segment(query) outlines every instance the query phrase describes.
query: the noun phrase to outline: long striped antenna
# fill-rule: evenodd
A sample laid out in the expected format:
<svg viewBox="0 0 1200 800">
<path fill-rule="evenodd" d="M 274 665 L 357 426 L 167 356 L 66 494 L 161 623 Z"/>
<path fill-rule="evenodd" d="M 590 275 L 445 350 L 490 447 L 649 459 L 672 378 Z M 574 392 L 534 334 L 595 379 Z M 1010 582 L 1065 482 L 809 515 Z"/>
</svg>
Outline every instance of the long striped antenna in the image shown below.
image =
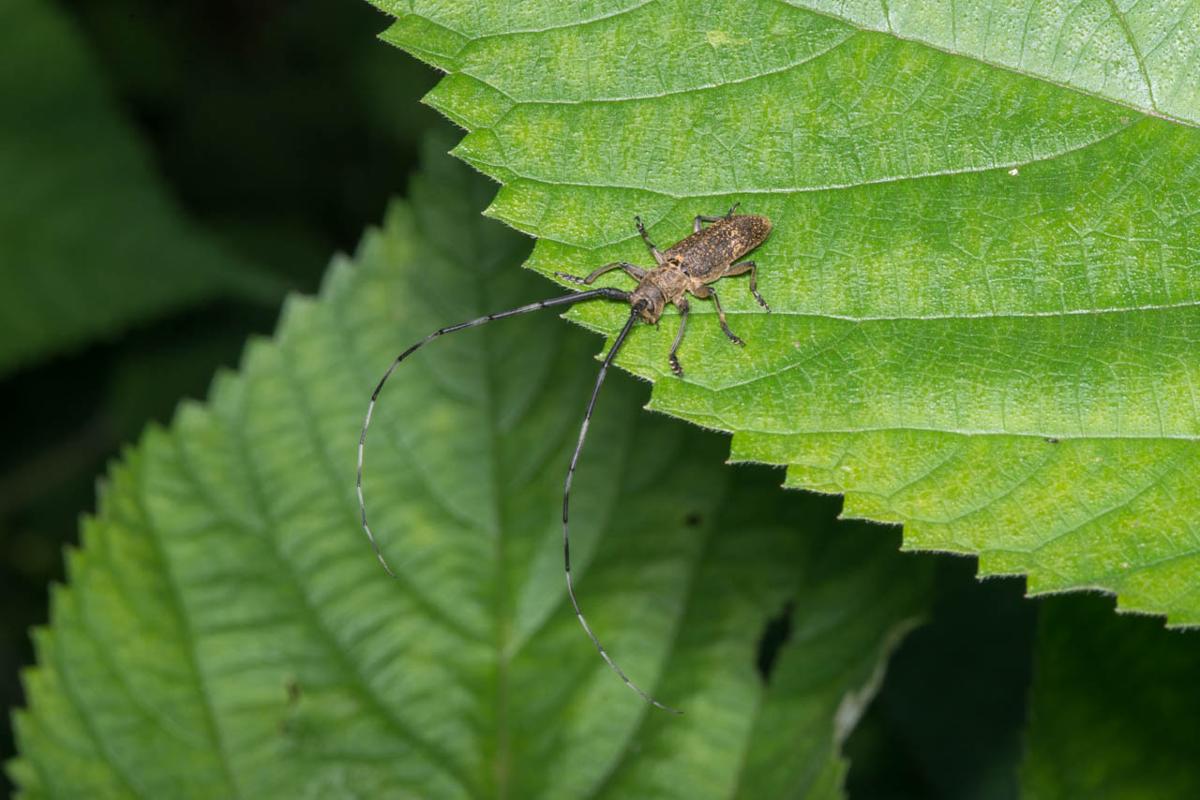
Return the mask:
<svg viewBox="0 0 1200 800">
<path fill-rule="evenodd" d="M 491 314 L 436 330 L 411 346 L 396 357 L 378 382 L 371 396 L 358 443 L 356 488 L 360 509 L 362 527 L 379 561 L 389 576 L 396 576 L 387 562 L 371 529 L 368 522 L 363 486 L 364 453 L 367 434 L 378 398 L 386 383 L 398 366 L 413 353 L 431 341 L 445 334 L 479 326 L 497 320 L 557 306 L 567 305 L 595 299 L 604 299 L 629 302 L 630 293 L 613 288 L 602 288 L 583 292 L 574 293 L 526 305 L 502 312 Z M 592 404 L 596 401 L 593 395 Z"/>
<path fill-rule="evenodd" d="M 623 681 L 631 689 L 652 705 L 675 714 L 682 714 L 681 711 L 662 704 L 634 683 L 609 655 L 587 622 L 581 610 L 573 588 L 570 560 L 569 523 L 569 498 L 574 475 L 600 391 L 608 370 L 644 308 L 644 304 L 639 302 L 634 304 L 629 318 L 614 340 L 612 346 L 601 365 L 581 427 L 577 443 L 569 465 L 565 480 L 562 515 L 564 556 L 564 568 L 568 594 L 580 623 L 606 663 Z"/>
</svg>

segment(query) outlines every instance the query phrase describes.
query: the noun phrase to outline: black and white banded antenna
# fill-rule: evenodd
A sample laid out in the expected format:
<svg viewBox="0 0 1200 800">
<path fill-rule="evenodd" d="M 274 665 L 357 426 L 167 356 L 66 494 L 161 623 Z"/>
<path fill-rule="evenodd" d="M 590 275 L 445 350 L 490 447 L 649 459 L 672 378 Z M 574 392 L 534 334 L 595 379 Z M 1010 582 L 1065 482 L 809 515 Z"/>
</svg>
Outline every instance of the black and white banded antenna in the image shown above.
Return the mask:
<svg viewBox="0 0 1200 800">
<path fill-rule="evenodd" d="M 479 326 L 497 320 L 557 306 L 563 306 L 597 299 L 630 302 L 632 293 L 612 288 L 602 288 L 571 294 L 484 316 L 434 331 L 399 354 L 384 373 L 371 395 L 358 443 L 356 488 L 360 509 L 362 527 L 378 560 L 389 576 L 397 577 L 388 563 L 368 522 L 363 486 L 364 457 L 367 434 L 378 399 L 387 381 L 403 361 L 426 344 L 442 335 Z M 573 478 L 602 385 L 609 369 L 633 327 L 646 308 L 645 301 L 632 302 L 630 315 L 603 361 L 589 401 L 565 479 L 563 501 L 563 527 L 564 569 L 568 594 L 574 610 L 584 630 L 604 660 L 626 685 L 650 704 L 676 714 L 683 713 L 659 702 L 632 681 L 607 652 L 587 622 L 575 595 L 570 568 L 569 517 L 569 499 Z"/>
<path fill-rule="evenodd" d="M 602 362 L 581 426 L 578 439 L 566 475 L 564 488 L 562 514 L 564 558 L 564 567 L 568 594 L 580 623 L 603 659 L 622 680 L 630 688 L 651 705 L 675 714 L 683 714 L 678 710 L 662 704 L 633 682 L 609 655 L 584 617 L 574 592 L 570 566 L 569 507 L 570 492 L 576 467 L 585 442 L 596 403 L 608 370 L 642 312 L 644 305 L 640 302 L 633 305 L 630 316 L 614 340 L 612 346 Z"/>
</svg>

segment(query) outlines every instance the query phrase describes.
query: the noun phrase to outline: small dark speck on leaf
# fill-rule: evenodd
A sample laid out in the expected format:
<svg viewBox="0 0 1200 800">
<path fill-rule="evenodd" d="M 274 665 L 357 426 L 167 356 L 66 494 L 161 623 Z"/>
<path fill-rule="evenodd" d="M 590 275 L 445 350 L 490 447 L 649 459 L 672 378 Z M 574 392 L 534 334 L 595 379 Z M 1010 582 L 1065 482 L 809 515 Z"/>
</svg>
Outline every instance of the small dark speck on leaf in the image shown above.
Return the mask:
<svg viewBox="0 0 1200 800">
<path fill-rule="evenodd" d="M 791 636 L 792 628 L 793 601 L 789 600 L 777 615 L 768 620 L 760 637 L 757 650 L 756 665 L 763 682 L 768 684 L 782 649 Z"/>
<path fill-rule="evenodd" d="M 1060 440 L 1054 437 L 1045 437 L 1044 440 L 1046 443 L 1053 444 L 1058 444 Z"/>
<path fill-rule="evenodd" d="M 689 512 L 684 519 L 685 524 L 689 527 L 696 527 L 700 525 L 702 521 L 701 515 L 695 512 Z"/>
<path fill-rule="evenodd" d="M 278 722 L 278 730 L 279 734 L 286 737 L 293 738 L 300 733 L 299 720 L 300 709 L 299 705 L 302 695 L 302 689 L 298 681 L 293 677 L 287 677 L 284 682 L 284 688 L 286 699 L 285 709 L 282 716 Z"/>
</svg>

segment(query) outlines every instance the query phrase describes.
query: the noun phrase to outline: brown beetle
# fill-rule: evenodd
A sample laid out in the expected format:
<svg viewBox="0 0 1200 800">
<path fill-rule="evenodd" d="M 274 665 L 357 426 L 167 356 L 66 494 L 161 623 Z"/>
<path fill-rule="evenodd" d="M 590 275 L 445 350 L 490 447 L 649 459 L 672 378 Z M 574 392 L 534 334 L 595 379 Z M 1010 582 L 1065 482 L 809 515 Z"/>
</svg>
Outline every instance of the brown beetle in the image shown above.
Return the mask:
<svg viewBox="0 0 1200 800">
<path fill-rule="evenodd" d="M 647 702 L 674 713 L 682 713 L 662 704 L 632 682 L 611 658 L 586 621 L 575 596 L 570 569 L 569 502 L 572 481 L 604 378 L 637 320 L 657 324 L 667 304 L 674 304 L 680 311 L 680 326 L 669 353 L 669 363 L 676 376 L 684 374 L 677 357 L 690 309 L 687 295 L 714 301 L 722 331 L 734 344 L 745 345 L 729 328 L 713 284 L 721 278 L 749 273 L 751 293 L 764 309 L 771 310 L 757 290 L 757 267 L 754 261 L 737 261 L 764 241 L 771 231 L 771 220 L 761 215 L 735 215 L 737 204 L 721 217 L 695 216 L 692 234 L 665 251 L 660 251 L 650 239 L 640 218 L 635 217 L 638 231 L 656 261 L 656 267 L 647 270 L 627 262 L 616 262 L 600 267 L 585 277 L 556 273 L 560 279 L 587 286 L 605 273 L 620 269 L 639 282 L 631 292 L 609 287 L 579 292 L 488 315 L 434 331 L 398 355 L 377 384 L 371 396 L 359 441 L 356 485 L 363 528 L 383 568 L 394 577 L 368 524 L 363 489 L 363 467 L 366 436 L 379 395 L 388 379 L 400 363 L 425 344 L 445 334 L 474 327 L 499 319 L 552 307 L 570 305 L 587 300 L 604 299 L 630 303 L 631 313 L 603 360 L 583 420 L 565 480 L 562 515 L 565 577 L 569 596 L 580 623 L 606 663 Z"/>
<path fill-rule="evenodd" d="M 669 354 L 670 365 L 676 376 L 683 373 L 676 354 L 683 337 L 690 308 L 686 295 L 712 300 L 717 310 L 721 329 L 734 344 L 745 345 L 730 329 L 715 290 L 708 285 L 727 277 L 750 273 L 750 291 L 761 306 L 769 312 L 769 306 L 757 290 L 757 266 L 754 261 L 736 262 L 764 241 L 771 231 L 771 221 L 762 215 L 735 215 L 736 205 L 722 217 L 698 216 L 694 218 L 693 233 L 664 252 L 659 250 L 650 239 L 640 218 L 635 216 L 637 228 L 658 265 L 649 271 L 626 262 L 618 262 L 601 267 L 583 278 L 556 272 L 558 278 L 582 285 L 589 285 L 606 272 L 620 268 L 640 283 L 627 298 L 646 323 L 657 324 L 667 303 L 676 305 L 681 315 L 680 327 Z"/>
</svg>

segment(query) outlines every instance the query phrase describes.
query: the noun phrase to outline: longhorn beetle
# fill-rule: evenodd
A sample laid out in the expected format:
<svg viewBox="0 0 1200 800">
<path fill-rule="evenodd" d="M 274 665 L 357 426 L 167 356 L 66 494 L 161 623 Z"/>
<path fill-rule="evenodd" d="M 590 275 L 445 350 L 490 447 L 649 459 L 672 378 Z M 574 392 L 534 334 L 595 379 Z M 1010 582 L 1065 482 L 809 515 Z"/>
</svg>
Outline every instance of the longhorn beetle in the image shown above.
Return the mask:
<svg viewBox="0 0 1200 800">
<path fill-rule="evenodd" d="M 715 290 L 710 285 L 725 277 L 749 273 L 749 289 L 762 308 L 771 310 L 757 290 L 757 268 L 754 261 L 736 261 L 764 241 L 771 231 L 771 220 L 761 215 L 735 215 L 736 203 L 724 216 L 695 216 L 692 234 L 663 252 L 650 239 L 639 216 L 635 218 L 637 230 L 657 264 L 648 270 L 626 262 L 616 262 L 600 267 L 583 278 L 558 272 L 556 277 L 580 285 L 591 285 L 600 276 L 618 268 L 639 282 L 632 291 L 604 288 L 578 292 L 495 313 L 436 330 L 402 352 L 387 369 L 371 394 L 359 441 L 356 483 L 362 526 L 385 572 L 394 577 L 368 524 L 363 491 L 363 460 L 366 435 L 378 397 L 391 374 L 409 355 L 439 336 L 537 310 L 597 299 L 630 303 L 631 313 L 604 358 L 589 401 L 565 478 L 562 512 L 564 567 L 568 594 L 581 625 L 604 660 L 628 686 L 650 704 L 674 713 L 682 713 L 662 704 L 631 681 L 608 654 L 585 619 L 575 595 L 570 571 L 569 500 L 573 478 L 605 375 L 638 319 L 656 325 L 669 302 L 680 311 L 680 326 L 667 357 L 675 376 L 684 374 L 677 355 L 684 333 L 690 308 L 686 295 L 713 301 L 722 331 L 734 344 L 745 345 L 730 329 Z"/>
</svg>

